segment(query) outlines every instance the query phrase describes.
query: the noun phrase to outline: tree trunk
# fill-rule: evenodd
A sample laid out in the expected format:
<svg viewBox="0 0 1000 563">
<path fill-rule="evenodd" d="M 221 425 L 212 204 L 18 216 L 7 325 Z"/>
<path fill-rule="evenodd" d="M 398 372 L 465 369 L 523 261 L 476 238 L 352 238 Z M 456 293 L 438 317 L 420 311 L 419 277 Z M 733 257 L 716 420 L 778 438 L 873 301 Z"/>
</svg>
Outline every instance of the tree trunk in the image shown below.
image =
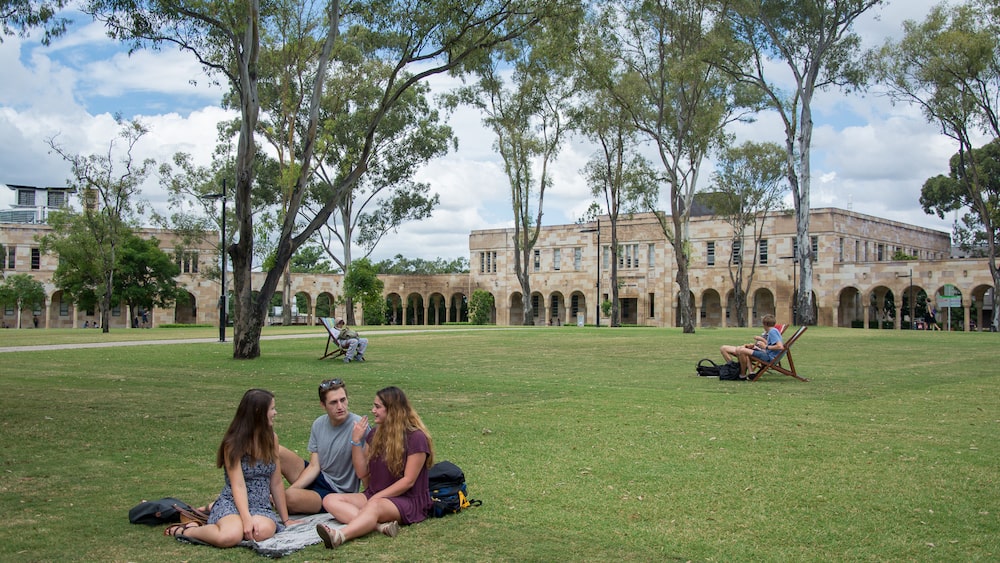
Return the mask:
<svg viewBox="0 0 1000 563">
<path fill-rule="evenodd" d="M 695 334 L 694 320 L 693 320 L 689 278 L 689 258 L 687 254 L 686 242 L 688 238 L 682 229 L 683 225 L 679 213 L 675 212 L 672 216 L 674 235 L 672 242 L 677 265 L 678 302 L 680 315 L 680 323 L 685 334 Z"/>
</svg>

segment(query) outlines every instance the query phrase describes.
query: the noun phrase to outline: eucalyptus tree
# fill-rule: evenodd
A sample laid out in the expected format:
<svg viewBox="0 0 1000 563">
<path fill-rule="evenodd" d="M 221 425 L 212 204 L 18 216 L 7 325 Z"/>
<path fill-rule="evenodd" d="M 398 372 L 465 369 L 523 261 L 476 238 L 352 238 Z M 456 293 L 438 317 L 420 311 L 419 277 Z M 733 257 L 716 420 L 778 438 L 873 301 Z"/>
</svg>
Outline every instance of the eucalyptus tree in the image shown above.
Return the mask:
<svg viewBox="0 0 1000 563">
<path fill-rule="evenodd" d="M 69 153 L 53 137 L 48 140 L 49 147 L 70 164 L 72 178 L 67 181 L 80 196 L 81 210 L 53 213 L 53 231 L 41 238 L 44 251 L 54 251 L 60 256 L 61 266 L 68 263 L 71 256 L 77 256 L 91 263 L 80 262 L 76 266 L 79 270 L 96 273 L 100 281 L 94 279 L 103 332 L 109 332 L 109 321 L 121 248 L 138 223 L 138 217 L 144 205 L 137 199 L 143 184 L 154 169 L 155 163 L 152 159 L 138 160 L 133 155 L 136 145 L 149 131 L 140 121 L 125 122 L 119 118 L 119 137 L 123 142 L 121 147 L 112 139 L 105 154 L 86 155 Z"/>
<path fill-rule="evenodd" d="M 659 212 L 659 189 L 648 191 L 642 206 L 656 215 L 663 233 L 672 246 L 677 268 L 675 278 L 678 288 L 679 323 L 686 334 L 695 332 L 688 272 L 690 260 L 690 212 L 703 160 L 714 150 L 726 143 L 725 126 L 744 116 L 743 107 L 753 103 L 732 79 L 718 68 L 717 63 L 724 53 L 734 49 L 729 26 L 711 0 L 607 0 L 597 3 L 582 61 L 621 107 L 630 115 L 633 125 L 646 140 L 650 141 L 659 163 L 658 172 L 659 182 L 669 187 L 670 218 Z M 597 66 L 606 60 L 613 61 L 603 70 Z"/>
<path fill-rule="evenodd" d="M 895 101 L 917 105 L 929 122 L 936 123 L 944 134 L 955 141 L 959 150 L 952 160 L 950 177 L 929 180 L 922 191 L 921 202 L 926 212 L 941 215 L 943 210 L 969 209 L 975 217 L 970 219 L 972 223 L 981 225 L 988 256 L 994 296 L 1000 295 L 1000 268 L 997 263 L 1000 226 L 994 165 L 990 156 L 996 154 L 996 145 L 1000 139 L 1000 3 L 996 0 L 973 0 L 953 7 L 943 4 L 932 8 L 923 22 L 908 21 L 904 23 L 904 38 L 887 42 L 878 53 L 879 78 Z M 994 326 L 1000 326 L 1000 308 L 994 307 Z M 984 138 L 987 142 L 983 147 L 975 148 Z"/>
<path fill-rule="evenodd" d="M 238 99 L 240 126 L 235 158 L 235 242 L 226 249 L 232 259 L 235 296 L 234 319 L 234 357 L 250 359 L 260 356 L 260 336 L 267 310 L 286 265 L 296 250 L 314 235 L 367 170 L 377 128 L 406 91 L 433 74 L 460 70 L 476 62 L 482 53 L 517 37 L 551 15 L 563 0 L 487 0 L 461 6 L 449 0 L 371 0 L 348 2 L 333 0 L 316 6 L 314 16 L 323 22 L 313 34 L 323 46 L 314 62 L 316 68 L 307 86 L 308 94 L 293 172 L 295 180 L 275 242 L 273 260 L 259 288 L 251 288 L 255 235 L 251 197 L 255 184 L 256 135 L 260 134 L 260 93 L 262 33 L 275 28 L 278 15 L 284 4 L 248 0 L 240 3 L 223 0 L 87 0 L 88 10 L 106 24 L 111 34 L 139 48 L 173 45 L 193 54 L 207 70 L 228 83 Z M 302 218 L 303 201 L 313 179 L 322 101 L 328 72 L 338 53 L 350 42 L 374 46 L 374 52 L 394 69 L 384 85 L 378 108 L 357 130 L 355 167 L 342 173 L 322 206 L 307 221 Z"/>
<path fill-rule="evenodd" d="M 606 213 L 609 218 L 611 235 L 609 245 L 610 251 L 611 327 L 621 325 L 618 277 L 621 251 L 617 229 L 620 215 L 638 210 L 640 203 L 647 200 L 650 193 L 657 191 L 657 180 L 651 162 L 641 154 L 638 132 L 634 126 L 630 115 L 605 91 L 599 88 L 585 90 L 574 120 L 577 130 L 595 144 L 597 149 L 584 167 L 584 173 L 595 201 L 594 214 Z M 629 261 L 638 260 L 638 256 L 629 255 Z M 598 260 L 602 259 L 602 249 L 598 248 Z"/>
<path fill-rule="evenodd" d="M 52 39 L 63 34 L 70 23 L 69 19 L 60 14 L 60 10 L 70 3 L 66 0 L 1 0 L 0 5 L 0 43 L 4 42 L 3 37 L 17 35 L 24 37 L 28 35 L 32 29 L 41 28 L 43 32 L 41 43 L 47 46 Z"/>
<path fill-rule="evenodd" d="M 731 251 L 728 263 L 729 276 L 734 290 L 733 305 L 736 311 L 737 326 L 743 327 L 748 326 L 747 297 L 752 287 L 759 256 L 760 243 L 769 213 L 780 207 L 782 198 L 787 188 L 784 171 L 785 156 L 784 148 L 777 144 L 746 142 L 741 145 L 727 148 L 721 152 L 713 178 L 710 192 L 703 194 L 705 201 L 715 214 L 723 218 L 731 228 Z M 747 248 L 751 249 L 748 261 L 745 253 Z"/>
<path fill-rule="evenodd" d="M 533 261 L 533 250 L 540 233 L 545 194 L 553 182 L 551 168 L 561 149 L 569 127 L 568 118 L 574 93 L 572 48 L 576 35 L 575 19 L 583 12 L 573 9 L 565 12 L 561 18 L 536 27 L 483 60 L 474 71 L 475 81 L 453 92 L 446 98 L 452 107 L 462 103 L 476 108 L 483 114 L 483 124 L 495 135 L 494 148 L 501 157 L 509 186 L 513 220 L 514 269 L 522 294 L 522 325 L 533 325 L 535 315 L 530 280 Z"/>
<path fill-rule="evenodd" d="M 760 89 L 772 109 L 778 113 L 784 128 L 787 176 L 794 203 L 797 237 L 794 252 L 800 270 L 796 309 L 801 324 L 815 324 L 812 285 L 813 255 L 809 231 L 811 175 L 811 153 L 813 126 L 812 102 L 816 92 L 833 87 L 848 89 L 863 86 L 867 79 L 864 66 L 860 64 L 860 38 L 852 30 L 855 20 L 885 0 L 735 0 L 728 3 L 728 15 L 734 30 L 750 57 L 750 65 L 742 58 L 727 61 L 725 69 L 735 77 Z M 792 85 L 786 82 L 790 71 Z"/>
<path fill-rule="evenodd" d="M 419 82 L 401 94 L 396 104 L 386 112 L 373 136 L 365 174 L 357 180 L 350 191 L 339 198 L 334 211 L 315 235 L 332 261 L 344 271 L 349 271 L 356 246 L 362 250 L 361 258 L 369 258 L 384 237 L 406 222 L 429 218 L 440 200 L 427 183 L 414 182 L 412 177 L 418 167 L 446 153 L 455 139 L 451 128 L 441 122 L 440 114 L 428 101 L 429 86 Z M 303 216 L 312 217 L 335 192 L 347 173 L 359 166 L 357 137 L 364 132 L 364 127 L 380 109 L 387 81 L 393 79 L 396 70 L 372 52 L 365 52 L 363 42 L 358 41 L 353 55 L 344 56 L 330 77 L 320 112 L 321 123 L 314 180 L 306 199 Z M 352 300 L 347 296 L 347 323 L 354 324 Z"/>
</svg>

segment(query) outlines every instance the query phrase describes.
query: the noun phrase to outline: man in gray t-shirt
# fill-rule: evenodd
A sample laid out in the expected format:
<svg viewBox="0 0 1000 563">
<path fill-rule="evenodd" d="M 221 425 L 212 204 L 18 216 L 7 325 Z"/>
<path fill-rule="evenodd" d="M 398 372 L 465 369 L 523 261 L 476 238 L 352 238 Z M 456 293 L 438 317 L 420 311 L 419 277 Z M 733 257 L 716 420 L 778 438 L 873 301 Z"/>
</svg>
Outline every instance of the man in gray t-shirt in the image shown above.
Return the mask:
<svg viewBox="0 0 1000 563">
<path fill-rule="evenodd" d="M 345 384 L 341 379 L 324 380 L 319 387 L 319 396 L 326 413 L 315 420 L 312 426 L 308 446 L 310 457 L 308 462 L 283 446 L 279 447 L 282 475 L 290 484 L 286 491 L 286 499 L 289 513 L 312 514 L 323 512 L 322 499 L 329 493 L 355 493 L 360 491 L 360 481 L 354 469 L 351 454 L 351 433 L 354 425 L 361 417 L 348 411 L 348 399 Z"/>
</svg>

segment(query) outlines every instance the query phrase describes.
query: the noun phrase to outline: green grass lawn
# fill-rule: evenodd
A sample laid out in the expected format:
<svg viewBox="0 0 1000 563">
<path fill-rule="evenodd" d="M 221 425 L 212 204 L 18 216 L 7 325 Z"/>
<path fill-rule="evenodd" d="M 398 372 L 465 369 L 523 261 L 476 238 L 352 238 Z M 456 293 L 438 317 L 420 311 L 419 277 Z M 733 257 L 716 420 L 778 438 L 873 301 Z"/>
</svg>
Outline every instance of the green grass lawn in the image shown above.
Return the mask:
<svg viewBox="0 0 1000 563">
<path fill-rule="evenodd" d="M 314 331 L 318 337 L 262 341 L 261 359 L 233 361 L 231 345 L 205 343 L 0 353 L 0 515 L 0 561 L 256 561 L 261 558 L 243 547 L 226 550 L 183 544 L 162 536 L 161 529 L 128 524 L 127 510 L 141 500 L 173 495 L 195 505 L 208 501 L 222 488 L 222 471 L 214 467 L 214 452 L 244 390 L 255 386 L 277 393 L 277 430 L 283 444 L 304 453 L 311 421 L 321 413 L 315 387 L 321 379 L 341 375 L 348 383 L 353 411 L 367 414 L 376 390 L 394 384 L 406 391 L 432 432 L 438 459 L 450 459 L 465 469 L 472 497 L 484 500 L 483 507 L 405 528 L 396 539 L 373 535 L 328 553 L 320 543 L 290 556 L 286 560 L 443 561 L 995 561 L 1000 559 L 1000 377 L 998 335 L 810 328 L 793 348 L 797 368 L 809 383 L 772 373 L 752 384 L 695 377 L 694 366 L 701 357 L 717 358 L 720 344 L 749 341 L 756 329 L 703 330 L 687 336 L 674 329 L 555 328 L 449 332 L 367 333 L 372 342 L 364 365 L 318 360 L 324 341 L 317 327 L 266 330 L 264 335 Z M 110 340 L 138 331 L 145 338 L 212 338 L 217 332 L 209 328 L 135 331 L 2 331 L 0 345 Z"/>
</svg>

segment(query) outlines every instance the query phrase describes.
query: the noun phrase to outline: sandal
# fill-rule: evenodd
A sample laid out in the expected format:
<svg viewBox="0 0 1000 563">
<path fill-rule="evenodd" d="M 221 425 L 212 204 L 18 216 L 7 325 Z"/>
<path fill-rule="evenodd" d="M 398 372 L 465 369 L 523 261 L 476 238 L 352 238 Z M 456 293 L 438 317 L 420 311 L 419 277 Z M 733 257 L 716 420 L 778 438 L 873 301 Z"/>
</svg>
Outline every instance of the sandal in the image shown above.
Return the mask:
<svg viewBox="0 0 1000 563">
<path fill-rule="evenodd" d="M 377 526 L 377 530 L 381 533 L 389 537 L 396 537 L 400 529 L 398 521 L 394 521 L 379 523 Z"/>
<path fill-rule="evenodd" d="M 347 540 L 340 529 L 333 528 L 321 523 L 316 525 L 316 531 L 323 540 L 324 544 L 327 549 L 332 549 L 341 545 Z"/>
<path fill-rule="evenodd" d="M 183 532 L 189 528 L 198 527 L 202 525 L 195 522 L 185 522 L 187 523 L 175 524 L 167 527 L 163 532 L 165 536 L 176 537 L 184 537 Z"/>
</svg>

